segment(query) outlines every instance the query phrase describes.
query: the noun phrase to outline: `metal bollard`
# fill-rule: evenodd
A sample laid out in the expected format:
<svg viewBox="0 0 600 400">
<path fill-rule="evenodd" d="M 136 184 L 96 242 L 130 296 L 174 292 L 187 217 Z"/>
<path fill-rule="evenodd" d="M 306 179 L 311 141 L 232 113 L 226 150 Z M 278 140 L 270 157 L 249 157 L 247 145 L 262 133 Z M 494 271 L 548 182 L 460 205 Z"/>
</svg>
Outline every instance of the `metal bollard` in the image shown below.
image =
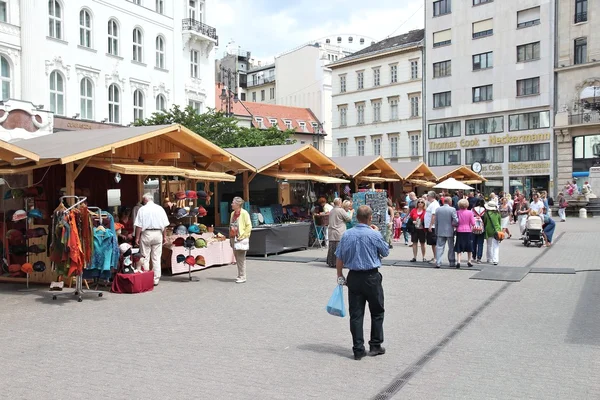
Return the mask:
<svg viewBox="0 0 600 400">
<path fill-rule="evenodd" d="M 550 217 L 552 217 L 552 210 L 553 209 L 549 208 L 548 209 L 547 215 Z"/>
<path fill-rule="evenodd" d="M 587 218 L 587 210 L 585 208 L 581 208 L 579 211 L 579 218 Z"/>
</svg>

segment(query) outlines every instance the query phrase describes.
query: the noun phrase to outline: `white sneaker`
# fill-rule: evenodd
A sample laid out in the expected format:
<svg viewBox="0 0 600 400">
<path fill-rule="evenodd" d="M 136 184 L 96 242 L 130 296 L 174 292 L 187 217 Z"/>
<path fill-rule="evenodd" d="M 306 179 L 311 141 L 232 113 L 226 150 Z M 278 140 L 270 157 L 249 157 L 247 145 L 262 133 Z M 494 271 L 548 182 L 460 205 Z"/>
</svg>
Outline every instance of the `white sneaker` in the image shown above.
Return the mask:
<svg viewBox="0 0 600 400">
<path fill-rule="evenodd" d="M 246 283 L 246 278 L 237 278 L 235 282 L 238 283 Z"/>
</svg>

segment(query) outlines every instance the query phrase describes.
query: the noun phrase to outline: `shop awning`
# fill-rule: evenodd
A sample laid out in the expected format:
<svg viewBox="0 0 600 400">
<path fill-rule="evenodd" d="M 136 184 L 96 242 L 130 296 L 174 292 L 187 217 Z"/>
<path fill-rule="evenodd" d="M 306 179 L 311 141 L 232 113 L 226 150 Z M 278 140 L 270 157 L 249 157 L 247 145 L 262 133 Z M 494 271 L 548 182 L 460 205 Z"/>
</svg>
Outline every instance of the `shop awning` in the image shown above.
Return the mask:
<svg viewBox="0 0 600 400">
<path fill-rule="evenodd" d="M 436 183 L 434 182 L 416 179 L 408 179 L 407 182 L 409 182 L 415 185 L 427 187 L 431 187 L 430 188 L 436 185 Z"/>
<path fill-rule="evenodd" d="M 11 143 L 0 140 L 0 164 L 4 164 L 4 163 L 13 165 L 16 164 L 20 164 L 24 162 L 31 161 L 38 162 L 40 159 L 39 155 L 35 153 L 22 148 Z"/>
<path fill-rule="evenodd" d="M 349 176 L 360 181 L 375 182 L 397 182 L 402 180 L 402 176 L 381 156 L 353 156 L 349 157 L 336 157 L 331 159 L 345 171 L 349 174 Z M 378 178 L 378 180 L 369 179 L 373 177 Z"/>
<path fill-rule="evenodd" d="M 483 182 L 487 180 L 482 176 L 476 173 L 466 166 L 462 165 L 463 166 L 446 166 L 430 167 L 436 176 L 438 182 L 443 181 L 451 177 L 464 183 L 470 184 L 466 182 L 472 182 L 471 184 Z"/>
<path fill-rule="evenodd" d="M 294 180 L 301 181 L 309 180 L 322 183 L 331 184 L 335 184 L 350 183 L 350 181 L 348 180 L 338 178 L 319 175 L 298 173 L 287 173 L 283 172 L 279 173 L 278 172 L 264 171 L 263 174 L 274 177 L 280 179 Z"/>
<path fill-rule="evenodd" d="M 158 166 L 139 164 L 120 164 L 102 163 L 90 162 L 88 166 L 126 175 L 162 176 L 177 176 L 200 180 L 211 181 L 221 181 L 234 182 L 236 178 L 232 175 L 216 172 L 195 170 L 182 168 L 178 168 L 173 166 Z"/>
<path fill-rule="evenodd" d="M 357 179 L 362 182 L 397 182 L 401 181 L 401 179 L 389 178 L 378 177 L 370 176 L 361 176 L 357 178 Z"/>
</svg>

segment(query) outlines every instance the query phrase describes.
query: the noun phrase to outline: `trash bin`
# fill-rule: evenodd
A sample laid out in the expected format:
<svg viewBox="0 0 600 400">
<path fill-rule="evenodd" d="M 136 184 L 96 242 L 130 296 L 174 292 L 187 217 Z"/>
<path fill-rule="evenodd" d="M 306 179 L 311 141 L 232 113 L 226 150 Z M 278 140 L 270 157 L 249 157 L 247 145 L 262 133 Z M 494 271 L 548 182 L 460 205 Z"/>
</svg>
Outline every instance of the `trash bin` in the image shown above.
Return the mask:
<svg viewBox="0 0 600 400">
<path fill-rule="evenodd" d="M 579 211 L 579 218 L 587 218 L 587 210 L 585 208 L 581 208 Z"/>
</svg>

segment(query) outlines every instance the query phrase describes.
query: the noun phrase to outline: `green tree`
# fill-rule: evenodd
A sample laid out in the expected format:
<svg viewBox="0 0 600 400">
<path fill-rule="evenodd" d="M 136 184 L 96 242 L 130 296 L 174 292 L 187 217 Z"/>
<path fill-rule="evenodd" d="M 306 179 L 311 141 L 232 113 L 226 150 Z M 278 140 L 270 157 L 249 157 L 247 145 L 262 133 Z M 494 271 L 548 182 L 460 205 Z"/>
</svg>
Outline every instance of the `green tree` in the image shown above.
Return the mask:
<svg viewBox="0 0 600 400">
<path fill-rule="evenodd" d="M 175 123 L 183 126 L 223 148 L 250 147 L 287 144 L 295 141 L 290 139 L 294 131 L 290 130 L 281 131 L 275 128 L 262 129 L 243 127 L 239 126 L 236 118 L 227 116 L 222 112 L 211 109 L 199 115 L 190 105 L 184 109 L 175 104 L 170 110 L 163 112 L 154 112 L 150 118 L 134 122 L 136 126 L 166 125 Z"/>
</svg>

